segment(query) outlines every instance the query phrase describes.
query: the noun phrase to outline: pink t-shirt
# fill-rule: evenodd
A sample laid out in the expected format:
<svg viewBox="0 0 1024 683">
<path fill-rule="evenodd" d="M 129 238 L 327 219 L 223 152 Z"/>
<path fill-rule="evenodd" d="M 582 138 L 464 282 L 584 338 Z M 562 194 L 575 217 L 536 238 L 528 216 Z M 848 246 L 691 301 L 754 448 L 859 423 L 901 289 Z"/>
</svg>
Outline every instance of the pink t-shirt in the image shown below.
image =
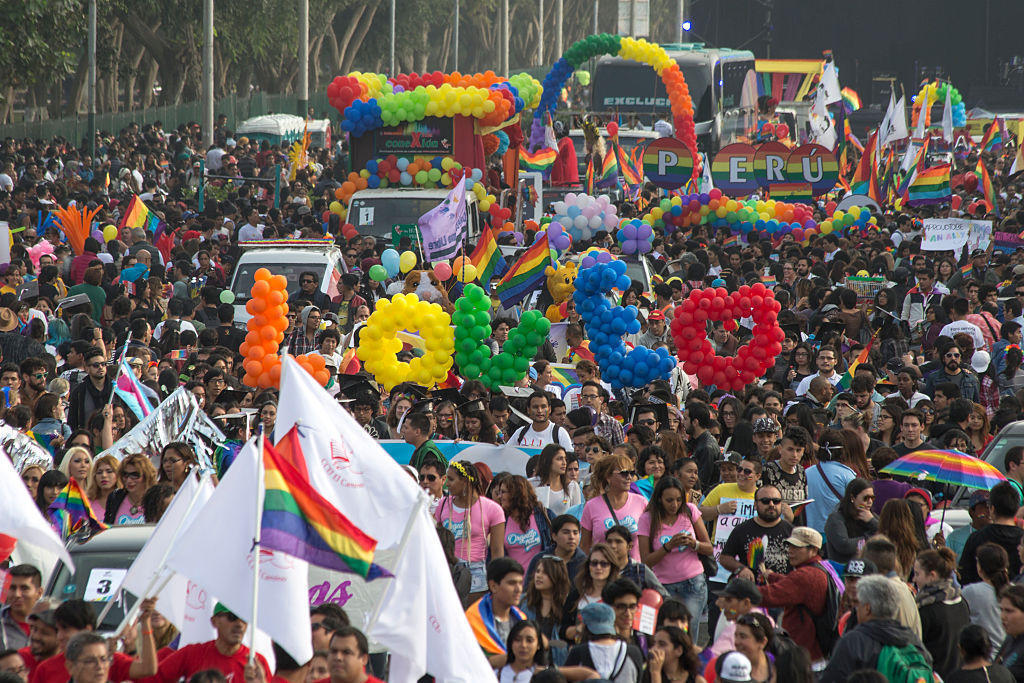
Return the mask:
<svg viewBox="0 0 1024 683">
<path fill-rule="evenodd" d="M 514 517 L 510 516 L 506 518 L 504 546 L 506 556 L 518 561 L 524 568 L 528 566 L 532 558 L 542 550 L 543 544 L 534 516 L 531 514 L 526 528 L 521 527 Z"/>
<path fill-rule="evenodd" d="M 455 506 L 451 497 L 445 497 L 438 505 L 434 512 L 434 517 L 455 536 L 455 554 L 461 560 L 472 562 L 484 561 L 486 558 L 489 530 L 496 525 L 504 523 L 505 515 L 501 507 L 489 498 L 481 497 L 470 508 L 470 528 L 467 533 L 465 526 L 466 509 Z M 466 534 L 470 534 L 470 543 L 467 554 Z"/>
<path fill-rule="evenodd" d="M 671 551 L 659 562 L 651 567 L 658 579 L 664 584 L 675 583 L 686 580 L 704 572 L 702 564 L 693 548 L 679 547 Z M 663 524 L 658 531 L 657 537 L 652 539 L 653 550 L 659 549 L 676 534 L 682 532 L 693 535 L 693 527 L 687 515 L 681 510 L 674 524 L 668 525 Z M 651 521 L 649 512 L 645 512 L 639 519 L 637 536 L 651 537 Z M 701 514 L 697 505 L 690 503 L 688 506 L 694 520 L 701 520 Z"/>
<path fill-rule="evenodd" d="M 591 532 L 593 543 L 601 542 L 605 540 L 606 531 L 617 524 L 610 511 L 603 496 L 598 496 L 588 501 L 584 506 L 581 518 L 581 526 Z M 618 519 L 618 523 L 630 530 L 636 536 L 638 529 L 638 523 L 647 505 L 647 501 L 642 495 L 630 492 L 624 505 L 620 508 L 615 509 L 615 515 Z M 635 541 L 629 554 L 635 561 L 640 562 L 639 545 Z"/>
<path fill-rule="evenodd" d="M 145 524 L 145 517 L 143 509 L 140 504 L 136 509 L 135 514 L 132 514 L 133 505 L 129 496 L 125 496 L 116 513 L 114 525 L 138 525 Z"/>
</svg>

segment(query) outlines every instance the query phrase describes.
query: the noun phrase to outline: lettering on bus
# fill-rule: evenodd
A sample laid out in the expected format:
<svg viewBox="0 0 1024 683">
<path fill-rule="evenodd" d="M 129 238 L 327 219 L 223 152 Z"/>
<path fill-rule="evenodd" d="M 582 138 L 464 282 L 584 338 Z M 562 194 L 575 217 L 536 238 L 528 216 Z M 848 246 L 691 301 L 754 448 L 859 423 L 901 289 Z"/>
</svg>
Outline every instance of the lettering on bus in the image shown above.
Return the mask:
<svg viewBox="0 0 1024 683">
<path fill-rule="evenodd" d="M 607 107 L 635 106 L 650 107 L 668 107 L 670 104 L 668 97 L 605 97 L 602 104 Z"/>
</svg>

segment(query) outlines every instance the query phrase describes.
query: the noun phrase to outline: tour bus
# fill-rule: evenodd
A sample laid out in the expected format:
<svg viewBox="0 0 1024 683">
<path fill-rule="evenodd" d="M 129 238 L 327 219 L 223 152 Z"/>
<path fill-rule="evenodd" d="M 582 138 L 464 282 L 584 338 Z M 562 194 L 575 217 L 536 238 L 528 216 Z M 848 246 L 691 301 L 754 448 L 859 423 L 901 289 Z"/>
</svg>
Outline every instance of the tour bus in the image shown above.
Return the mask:
<svg viewBox="0 0 1024 683">
<path fill-rule="evenodd" d="M 678 63 L 685 79 L 693 102 L 699 151 L 712 154 L 727 144 L 748 140 L 756 124 L 758 95 L 754 54 L 749 51 L 724 48 L 706 48 L 703 43 L 661 44 L 667 52 Z M 597 60 L 592 81 L 592 111 L 614 118 L 622 117 L 621 125 L 637 123 L 650 127 L 658 118 L 671 122 L 671 112 L 666 89 L 659 75 L 647 64 L 621 58 L 606 56 Z"/>
</svg>

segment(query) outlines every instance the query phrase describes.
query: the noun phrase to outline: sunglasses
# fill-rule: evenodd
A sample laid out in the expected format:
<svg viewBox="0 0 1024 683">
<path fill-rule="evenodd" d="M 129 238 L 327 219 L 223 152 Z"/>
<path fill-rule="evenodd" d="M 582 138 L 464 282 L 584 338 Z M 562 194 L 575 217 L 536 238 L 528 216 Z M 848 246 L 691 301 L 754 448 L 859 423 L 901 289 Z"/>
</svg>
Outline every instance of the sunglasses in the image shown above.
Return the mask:
<svg viewBox="0 0 1024 683">
<path fill-rule="evenodd" d="M 133 471 L 129 472 L 127 471 L 122 473 L 122 477 L 126 479 L 140 479 L 142 476 L 141 472 L 137 471 Z"/>
<path fill-rule="evenodd" d="M 602 452 L 602 449 L 598 446 L 591 446 L 586 448 L 586 452 L 589 453 L 594 453 L 594 454 Z"/>
<path fill-rule="evenodd" d="M 962 354 L 958 353 L 946 353 L 945 356 L 947 358 L 960 358 Z"/>
<path fill-rule="evenodd" d="M 622 470 L 617 473 L 624 478 L 634 478 L 637 476 L 637 472 L 634 470 Z"/>
<path fill-rule="evenodd" d="M 304 279 L 300 281 L 300 284 L 315 284 L 316 281 L 311 279 Z"/>
<path fill-rule="evenodd" d="M 93 368 L 97 368 L 104 367 L 106 363 L 90 363 L 89 362 L 88 367 Z"/>
<path fill-rule="evenodd" d="M 606 567 L 610 567 L 611 563 L 605 560 L 591 560 L 589 563 L 590 566 L 599 568 Z"/>
<path fill-rule="evenodd" d="M 435 474 L 419 474 L 419 481 L 422 482 L 426 481 L 430 482 L 435 482 L 439 477 Z"/>
<path fill-rule="evenodd" d="M 752 468 L 739 468 L 737 473 L 747 476 L 753 476 L 756 474 L 756 470 Z"/>
<path fill-rule="evenodd" d="M 778 497 L 761 497 L 763 498 L 758 498 L 758 502 L 763 505 L 778 505 L 782 503 L 782 499 Z"/>
<path fill-rule="evenodd" d="M 638 420 L 636 424 L 643 426 L 652 426 L 658 422 L 654 419 L 647 419 L 645 420 Z"/>
</svg>

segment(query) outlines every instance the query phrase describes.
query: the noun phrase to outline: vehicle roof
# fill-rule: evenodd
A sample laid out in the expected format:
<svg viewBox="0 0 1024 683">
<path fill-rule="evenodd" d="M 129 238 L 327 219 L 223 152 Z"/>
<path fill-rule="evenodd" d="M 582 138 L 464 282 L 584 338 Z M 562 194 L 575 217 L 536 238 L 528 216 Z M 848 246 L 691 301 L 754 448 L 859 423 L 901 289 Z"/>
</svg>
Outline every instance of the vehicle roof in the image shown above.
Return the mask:
<svg viewBox="0 0 1024 683">
<path fill-rule="evenodd" d="M 377 199 L 401 197 L 414 198 L 432 198 L 440 200 L 447 196 L 449 188 L 421 188 L 387 187 L 389 188 L 365 189 L 356 191 L 352 196 L 352 200 L 359 199 Z M 476 202 L 476 195 L 471 192 L 466 192 L 467 201 Z"/>
<path fill-rule="evenodd" d="M 655 139 L 660 137 L 657 132 L 649 130 L 633 129 L 619 128 L 618 136 L 645 138 Z M 578 128 L 574 128 L 569 131 L 569 136 L 581 136 L 584 134 L 582 129 Z M 602 125 L 601 129 L 602 135 L 607 135 L 606 127 Z"/>
<path fill-rule="evenodd" d="M 152 534 L 155 527 L 152 523 L 142 525 L 131 525 L 113 526 L 94 535 L 82 543 L 74 539 L 68 547 L 69 551 L 87 552 L 138 551 L 146 542 Z"/>
</svg>

